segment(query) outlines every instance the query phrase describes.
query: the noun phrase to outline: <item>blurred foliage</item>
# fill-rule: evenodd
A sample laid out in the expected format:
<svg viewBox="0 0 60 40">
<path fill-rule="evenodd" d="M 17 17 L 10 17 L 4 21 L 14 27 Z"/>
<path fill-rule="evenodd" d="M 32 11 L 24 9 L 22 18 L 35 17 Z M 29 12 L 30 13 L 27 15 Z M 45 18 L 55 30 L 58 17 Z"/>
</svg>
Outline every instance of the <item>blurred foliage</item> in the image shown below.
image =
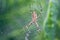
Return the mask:
<svg viewBox="0 0 60 40">
<path fill-rule="evenodd" d="M 0 0 L 0 40 L 25 40 L 25 35 L 27 31 L 28 30 L 24 28 L 27 24 L 28 26 L 28 24 L 31 20 L 32 16 L 31 16 L 33 11 L 35 10 L 38 16 L 39 15 L 41 16 L 37 19 L 39 20 L 37 21 L 41 29 L 41 32 L 34 31 L 36 30 L 36 27 L 33 25 L 30 26 L 29 29 L 32 33 L 30 34 L 29 39 L 30 40 L 60 40 L 60 7 L 59 3 L 60 5 L 60 0 Z"/>
</svg>

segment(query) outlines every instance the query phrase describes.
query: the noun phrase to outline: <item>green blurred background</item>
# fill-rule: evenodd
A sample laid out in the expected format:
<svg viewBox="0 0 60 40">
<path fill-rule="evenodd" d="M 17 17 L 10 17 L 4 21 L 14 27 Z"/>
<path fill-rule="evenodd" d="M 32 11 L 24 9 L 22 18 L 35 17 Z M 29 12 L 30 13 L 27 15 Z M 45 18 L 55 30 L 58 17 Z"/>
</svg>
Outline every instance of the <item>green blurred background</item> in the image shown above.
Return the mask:
<svg viewBox="0 0 60 40">
<path fill-rule="evenodd" d="M 32 17 L 32 12 L 35 10 L 38 16 L 39 15 L 41 16 L 36 20 L 38 20 L 37 23 L 38 23 L 40 28 L 41 28 L 41 32 L 37 32 L 36 30 L 37 30 L 35 25 L 34 24 L 29 27 L 29 30 L 32 32 L 28 35 L 30 35 L 28 38 L 28 40 L 60 40 L 60 0 L 0 0 L 0 40 L 25 40 L 26 32 L 28 32 L 27 28 L 26 30 L 25 28 L 26 24 L 27 26 L 30 21 L 31 21 Z"/>
</svg>

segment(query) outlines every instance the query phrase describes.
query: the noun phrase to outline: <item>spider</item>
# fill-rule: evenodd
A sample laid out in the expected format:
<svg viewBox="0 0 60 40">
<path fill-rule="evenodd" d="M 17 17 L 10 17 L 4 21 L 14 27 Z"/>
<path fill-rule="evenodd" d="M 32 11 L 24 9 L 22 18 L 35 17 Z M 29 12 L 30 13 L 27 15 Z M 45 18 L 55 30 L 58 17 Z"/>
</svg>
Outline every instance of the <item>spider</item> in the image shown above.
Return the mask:
<svg viewBox="0 0 60 40">
<path fill-rule="evenodd" d="M 37 17 L 38 19 L 36 12 L 34 10 L 32 13 L 32 21 L 27 25 L 26 26 L 27 30 L 29 25 L 30 26 L 33 22 L 35 24 L 38 30 L 36 31 L 40 31 L 40 30 L 39 26 L 37 22 Z"/>
</svg>

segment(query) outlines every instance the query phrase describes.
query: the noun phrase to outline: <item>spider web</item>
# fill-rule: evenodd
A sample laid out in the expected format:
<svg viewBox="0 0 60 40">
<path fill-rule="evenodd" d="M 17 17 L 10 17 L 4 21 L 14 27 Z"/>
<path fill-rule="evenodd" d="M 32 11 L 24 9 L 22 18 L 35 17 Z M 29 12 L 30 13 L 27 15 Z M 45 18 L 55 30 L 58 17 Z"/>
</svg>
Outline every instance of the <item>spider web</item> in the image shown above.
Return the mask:
<svg viewBox="0 0 60 40">
<path fill-rule="evenodd" d="M 36 11 L 37 17 L 38 15 L 37 22 L 40 26 L 42 26 L 44 19 L 45 14 L 46 15 L 44 11 L 41 10 L 43 9 L 41 4 L 39 5 L 38 6 L 35 2 L 35 5 L 34 3 L 30 5 L 30 12 L 32 16 L 32 12 L 35 11 Z M 29 23 L 33 20 L 30 20 L 33 18 L 28 19 L 31 21 L 27 23 L 25 27 L 27 26 L 28 28 L 29 26 L 28 27 Z"/>
<path fill-rule="evenodd" d="M 37 5 L 36 3 L 34 3 L 30 5 L 30 12 L 32 14 L 33 11 L 36 11 L 37 16 L 39 17 L 37 18 L 37 22 L 41 30 L 42 30 L 43 27 L 43 22 L 45 18 L 45 15 L 46 15 L 45 11 L 42 10 L 43 8 L 41 4 L 40 5 Z M 26 26 L 23 28 L 26 32 L 25 40 L 29 40 L 30 33 L 32 33 L 32 31 L 35 33 L 36 33 L 36 28 L 33 28 L 34 26 L 33 26 L 34 24 L 31 25 L 28 24 L 33 20 L 29 19 L 30 21 L 29 23 L 26 24 Z M 30 27 L 32 27 L 32 30 L 31 29 Z M 25 27 L 27 26 L 28 28 Z M 36 26 L 35 26 L 36 27 Z M 35 29 L 35 30 L 34 30 Z"/>
</svg>

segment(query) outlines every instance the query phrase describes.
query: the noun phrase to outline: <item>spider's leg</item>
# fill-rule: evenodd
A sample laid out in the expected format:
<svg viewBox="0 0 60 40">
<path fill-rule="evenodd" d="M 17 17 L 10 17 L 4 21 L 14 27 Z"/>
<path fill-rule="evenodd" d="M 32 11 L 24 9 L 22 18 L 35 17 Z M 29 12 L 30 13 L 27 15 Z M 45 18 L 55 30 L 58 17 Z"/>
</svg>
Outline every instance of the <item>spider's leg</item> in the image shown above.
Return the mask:
<svg viewBox="0 0 60 40">
<path fill-rule="evenodd" d="M 31 21 L 27 26 L 26 24 L 26 28 L 29 34 L 30 33 L 32 32 L 29 30 L 29 26 L 34 22 Z"/>
<path fill-rule="evenodd" d="M 36 21 L 35 23 L 36 27 L 39 27 L 38 23 Z"/>
<path fill-rule="evenodd" d="M 28 27 L 34 22 L 31 21 L 28 25 L 26 25 L 27 30 L 28 28 Z"/>
<path fill-rule="evenodd" d="M 35 22 L 37 29 L 37 31 L 41 31 L 40 30 L 39 26 L 37 22 Z"/>
</svg>

